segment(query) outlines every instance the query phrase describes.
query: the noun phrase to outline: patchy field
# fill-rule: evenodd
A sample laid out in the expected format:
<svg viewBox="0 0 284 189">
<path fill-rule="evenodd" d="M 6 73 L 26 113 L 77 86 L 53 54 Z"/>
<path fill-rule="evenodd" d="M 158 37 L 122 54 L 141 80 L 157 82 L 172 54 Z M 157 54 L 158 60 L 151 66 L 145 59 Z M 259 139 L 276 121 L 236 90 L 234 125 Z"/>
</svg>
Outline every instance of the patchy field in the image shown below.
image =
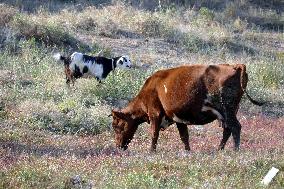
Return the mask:
<svg viewBox="0 0 284 189">
<path fill-rule="evenodd" d="M 65 1 L 57 4 L 53 1 L 46 10 L 43 6 L 35 11 L 33 7 L 20 7 L 6 0 L 6 4 L 0 4 L 0 188 L 171 188 L 263 188 L 260 182 L 272 165 L 280 170 L 269 188 L 284 188 L 284 53 L 284 36 L 280 26 L 283 21 L 283 13 L 278 14 L 277 10 L 258 7 L 245 1 L 241 3 L 231 2 L 218 12 L 206 5 L 198 10 L 182 7 L 166 6 L 156 11 L 148 11 L 136 8 L 120 2 L 100 7 L 69 4 Z M 254 98 L 268 102 L 262 107 L 253 106 L 244 96 L 238 116 L 243 127 L 241 137 L 241 149 L 238 153 L 233 151 L 232 139 L 230 139 L 224 151 L 216 151 L 222 136 L 222 130 L 216 122 L 203 126 L 189 126 L 191 153 L 185 152 L 177 130 L 174 125 L 160 134 L 156 153 L 149 153 L 150 141 L 149 125 L 144 124 L 139 127 L 127 151 L 120 151 L 115 148 L 110 113 L 112 108 L 125 106 L 128 101 L 135 96 L 147 77 L 157 70 L 180 65 L 197 63 L 201 64 L 232 63 L 246 63 L 249 75 L 248 91 Z M 92 55 L 100 53 L 108 57 L 128 54 L 136 68 L 128 71 L 117 70 L 100 85 L 93 79 L 77 79 L 75 87 L 67 88 L 62 65 L 51 57 L 56 52 L 68 53 L 79 51 Z M 260 18 L 264 20 L 272 20 L 278 30 L 258 24 Z M 247 13 L 241 12 L 246 7 Z"/>
<path fill-rule="evenodd" d="M 1 136 L 1 156 L 0 163 L 2 168 L 1 177 L 1 186 L 8 187 L 60 188 L 64 187 L 68 178 L 79 175 L 87 182 L 91 182 L 94 188 L 170 188 L 206 188 L 210 187 L 217 188 L 262 188 L 260 181 L 269 169 L 273 166 L 281 170 L 272 184 L 272 188 L 283 188 L 284 173 L 283 144 L 284 133 L 283 128 L 283 118 L 271 120 L 263 116 L 256 116 L 252 118 L 241 116 L 243 127 L 241 151 L 236 153 L 232 149 L 232 143 L 229 143 L 225 151 L 216 151 L 223 130 L 213 123 L 204 127 L 190 127 L 190 141 L 193 151 L 189 154 L 184 151 L 176 128 L 172 127 L 161 133 L 157 153 L 148 153 L 150 141 L 147 125 L 143 125 L 139 130 L 127 151 L 123 152 L 114 148 L 113 134 L 106 132 L 96 136 L 90 136 L 80 137 L 67 135 L 63 136 L 54 135 L 43 132 L 18 133 L 11 130 L 7 132 L 9 136 Z M 22 135 L 18 140 L 13 140 L 12 135 Z"/>
</svg>

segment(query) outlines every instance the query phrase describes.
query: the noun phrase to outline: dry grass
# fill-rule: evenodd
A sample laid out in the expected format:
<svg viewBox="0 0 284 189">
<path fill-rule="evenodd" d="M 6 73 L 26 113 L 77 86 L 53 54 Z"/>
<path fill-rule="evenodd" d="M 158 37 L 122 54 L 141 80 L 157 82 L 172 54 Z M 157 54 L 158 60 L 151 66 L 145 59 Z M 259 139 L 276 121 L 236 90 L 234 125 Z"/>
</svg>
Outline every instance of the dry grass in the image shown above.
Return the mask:
<svg viewBox="0 0 284 189">
<path fill-rule="evenodd" d="M 4 4 L 0 4 L 0 25 L 1 27 L 6 26 L 6 24 L 10 22 L 16 14 L 17 14 L 18 10 L 12 7 L 8 6 L 7 6 Z"/>
<path fill-rule="evenodd" d="M 273 165 L 281 170 L 269 187 L 274 188 L 284 188 L 283 129 L 284 96 L 283 89 L 284 79 L 283 32 L 259 28 L 242 17 L 242 9 L 247 5 L 245 0 L 229 4 L 222 11 L 216 12 L 204 7 L 197 11 L 173 6 L 153 12 L 135 8 L 121 2 L 98 8 L 93 6 L 84 9 L 68 8 L 55 12 L 42 8 L 37 11 L 28 13 L 6 5 L 0 5 L 0 162 L 0 188 L 79 188 L 72 183 L 75 178 L 81 180 L 78 185 L 87 186 L 91 185 L 95 188 L 264 188 L 260 184 L 261 179 Z M 244 97 L 238 116 L 243 127 L 241 138 L 241 152 L 233 152 L 231 139 L 225 151 L 220 152 L 216 150 L 222 135 L 222 130 L 216 122 L 203 126 L 189 126 L 190 134 L 191 154 L 185 153 L 176 128 L 172 126 L 160 135 L 157 153 L 148 153 L 150 141 L 149 125 L 145 124 L 141 125 L 127 151 L 123 152 L 115 149 L 113 133 L 110 127 L 110 110 L 115 107 L 122 107 L 137 93 L 147 77 L 157 70 L 182 64 L 214 64 L 225 63 L 243 63 L 247 65 L 249 76 L 248 91 L 255 98 L 269 102 L 264 107 L 255 107 Z M 74 49 L 94 54 L 102 49 L 105 56 L 128 54 L 137 68 L 129 71 L 118 70 L 99 86 L 95 79 L 79 79 L 71 90 L 66 87 L 62 65 L 52 60 L 52 54 L 56 51 L 71 53 Z M 250 7 L 250 13 L 247 18 L 260 15 L 266 19 L 282 20 L 282 16 L 264 9 L 260 14 L 254 7 Z"/>
</svg>

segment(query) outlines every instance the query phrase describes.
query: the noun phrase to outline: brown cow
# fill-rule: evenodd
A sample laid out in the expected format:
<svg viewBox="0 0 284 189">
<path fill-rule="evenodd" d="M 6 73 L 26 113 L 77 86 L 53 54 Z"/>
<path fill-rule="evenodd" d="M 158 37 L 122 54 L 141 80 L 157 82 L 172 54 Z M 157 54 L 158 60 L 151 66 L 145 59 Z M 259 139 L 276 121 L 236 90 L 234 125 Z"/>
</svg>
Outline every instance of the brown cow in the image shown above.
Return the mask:
<svg viewBox="0 0 284 189">
<path fill-rule="evenodd" d="M 248 78 L 245 65 L 241 64 L 232 65 L 224 64 L 218 65 L 197 65 L 185 66 L 164 70 L 158 71 L 148 78 L 138 95 L 122 110 L 112 110 L 113 121 L 112 125 L 115 131 L 115 140 L 117 146 L 126 150 L 139 124 L 147 121 L 151 126 L 152 141 L 151 150 L 155 152 L 160 129 L 164 129 L 170 125 L 176 123 L 181 139 L 185 146 L 185 150 L 190 150 L 188 130 L 187 125 L 198 124 L 207 124 L 217 119 L 223 128 L 223 137 L 218 149 L 223 149 L 227 141 L 231 134 L 233 135 L 235 150 L 239 149 L 241 126 L 236 116 L 243 93 L 247 94 L 248 98 L 256 105 L 263 105 L 253 100 L 246 92 Z"/>
</svg>

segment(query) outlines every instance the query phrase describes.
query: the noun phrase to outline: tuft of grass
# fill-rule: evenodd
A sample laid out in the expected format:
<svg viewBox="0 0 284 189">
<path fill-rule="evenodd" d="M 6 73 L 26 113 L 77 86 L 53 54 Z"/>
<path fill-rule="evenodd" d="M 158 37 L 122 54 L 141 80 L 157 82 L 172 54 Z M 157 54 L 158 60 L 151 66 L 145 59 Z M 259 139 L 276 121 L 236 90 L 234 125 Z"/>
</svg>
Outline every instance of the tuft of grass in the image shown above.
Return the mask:
<svg viewBox="0 0 284 189">
<path fill-rule="evenodd" d="M 249 69 L 250 71 L 250 75 L 252 75 L 255 77 L 251 78 L 253 82 L 257 82 L 258 83 L 258 87 L 266 88 L 275 89 L 281 88 L 284 84 L 284 75 L 282 71 L 280 70 L 284 69 L 284 64 L 279 61 L 273 60 L 265 60 L 258 62 L 255 64 L 249 65 L 251 69 Z"/>
<path fill-rule="evenodd" d="M 242 20 L 238 17 L 233 23 L 233 28 L 234 26 L 235 31 L 242 32 L 246 30 L 248 25 L 248 23 L 247 22 Z"/>
<path fill-rule="evenodd" d="M 8 23 L 13 20 L 14 16 L 18 14 L 18 10 L 12 7 L 13 6 L 9 6 L 5 4 L 2 4 L 1 2 L 0 7 L 0 27 L 7 27 Z"/>
<path fill-rule="evenodd" d="M 199 11 L 199 16 L 203 19 L 207 20 L 208 21 L 213 21 L 215 16 L 214 12 L 205 7 L 201 7 Z"/>
<path fill-rule="evenodd" d="M 11 27 L 15 30 L 19 32 L 20 37 L 24 37 L 28 40 L 30 39 L 34 39 L 38 42 L 42 42 L 43 43 L 47 46 L 51 46 L 64 47 L 76 49 L 84 49 L 89 48 L 81 42 L 70 34 L 70 33 L 66 31 L 58 25 L 55 25 L 57 24 L 51 22 L 47 23 L 41 23 L 24 16 L 25 15 L 21 15 L 14 18 L 13 22 L 11 23 Z"/>
<path fill-rule="evenodd" d="M 139 24 L 140 26 L 141 33 L 145 36 L 150 37 L 160 37 L 162 36 L 165 29 L 165 27 L 159 17 L 154 15 L 150 15 Z"/>
<path fill-rule="evenodd" d="M 256 26 L 252 26 L 252 21 L 259 17 L 274 21 L 281 21 L 281 16 L 274 11 L 246 7 L 246 1 L 232 2 L 226 5 L 224 10 L 215 11 L 212 7 L 203 7 L 197 11 L 184 7 L 162 5 L 162 9 L 151 11 L 136 8 L 123 3 L 112 4 L 105 6 L 84 8 L 68 6 L 68 2 L 64 1 L 68 7 L 56 12 L 41 8 L 36 11 L 28 13 L 1 4 L 2 25 L 0 31 L 0 155 L 0 188 L 58 188 L 75 187 L 70 180 L 79 175 L 86 184 L 89 179 L 95 188 L 133 188 L 137 187 L 154 188 L 236 188 L 264 188 L 259 183 L 272 165 L 281 170 L 271 183 L 270 188 L 283 188 L 283 104 L 284 100 L 283 85 L 283 57 L 281 52 L 283 39 L 283 34 L 275 31 L 264 31 Z M 233 143 L 231 137 L 225 151 L 217 152 L 216 150 L 222 136 L 222 130 L 216 122 L 203 126 L 189 126 L 191 154 L 185 153 L 177 130 L 174 125 L 160 133 L 158 148 L 156 153 L 148 153 L 151 136 L 148 125 L 144 124 L 139 127 L 127 151 L 122 152 L 116 149 L 109 115 L 113 107 L 122 107 L 137 94 L 147 77 L 157 70 L 182 64 L 197 64 L 246 63 L 249 74 L 248 92 L 256 99 L 270 101 L 262 107 L 254 107 L 245 100 L 241 102 L 238 117 L 242 125 L 241 149 L 237 154 L 231 150 Z M 115 70 L 101 85 L 94 79 L 78 79 L 74 87 L 68 88 L 65 83 L 64 66 L 52 59 L 53 49 L 69 54 L 76 49 L 96 56 L 101 50 L 103 56 L 110 57 L 119 53 L 128 53 L 147 65 L 137 69 L 125 70 Z M 91 51 L 79 47 L 81 41 L 91 46 Z M 55 0 L 49 5 L 56 7 Z M 102 40 L 102 45 L 96 40 Z"/>
</svg>

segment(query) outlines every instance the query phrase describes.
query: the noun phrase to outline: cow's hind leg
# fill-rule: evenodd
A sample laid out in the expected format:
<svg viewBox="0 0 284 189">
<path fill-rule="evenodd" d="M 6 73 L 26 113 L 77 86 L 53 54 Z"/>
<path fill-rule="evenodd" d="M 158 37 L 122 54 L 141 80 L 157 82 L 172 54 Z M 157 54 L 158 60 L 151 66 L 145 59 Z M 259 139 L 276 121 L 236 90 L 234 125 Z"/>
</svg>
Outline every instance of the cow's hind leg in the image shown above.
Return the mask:
<svg viewBox="0 0 284 189">
<path fill-rule="evenodd" d="M 187 125 L 182 123 L 176 123 L 180 136 L 181 139 L 184 144 L 185 148 L 185 150 L 191 151 L 190 150 L 189 141 L 189 137 Z"/>
<path fill-rule="evenodd" d="M 240 144 L 240 140 L 241 126 L 239 122 L 235 116 L 234 118 L 233 118 L 228 122 L 232 122 L 230 123 L 231 125 L 231 129 L 234 142 L 234 146 L 235 150 L 239 150 Z"/>
<path fill-rule="evenodd" d="M 226 142 L 230 136 L 230 134 L 232 134 L 234 142 L 234 146 L 235 150 L 239 150 L 240 145 L 240 141 L 241 125 L 237 119 L 235 115 L 231 115 L 233 116 L 228 116 L 226 123 L 226 126 L 228 126 L 224 128 L 223 137 L 223 138 L 220 145 L 220 149 L 224 148 Z"/>
<path fill-rule="evenodd" d="M 223 137 L 220 144 L 218 148 L 218 150 L 223 150 L 226 144 L 226 143 L 231 135 L 231 129 L 227 128 L 229 127 L 224 126 L 223 129 L 224 129 L 223 132 Z"/>
<path fill-rule="evenodd" d="M 222 107 L 224 114 L 225 119 L 224 130 L 223 138 L 224 140 L 230 136 L 229 132 L 230 129 L 234 142 L 234 146 L 235 150 L 239 150 L 240 145 L 240 141 L 241 125 L 237 119 L 236 115 L 239 105 L 238 95 L 236 91 L 237 89 L 232 86 L 234 84 L 229 83 L 227 84 L 231 87 L 222 88 L 221 91 L 221 99 L 220 97 Z M 226 126 L 229 130 L 227 130 L 225 130 Z M 220 145 L 222 148 L 222 141 Z"/>
</svg>

